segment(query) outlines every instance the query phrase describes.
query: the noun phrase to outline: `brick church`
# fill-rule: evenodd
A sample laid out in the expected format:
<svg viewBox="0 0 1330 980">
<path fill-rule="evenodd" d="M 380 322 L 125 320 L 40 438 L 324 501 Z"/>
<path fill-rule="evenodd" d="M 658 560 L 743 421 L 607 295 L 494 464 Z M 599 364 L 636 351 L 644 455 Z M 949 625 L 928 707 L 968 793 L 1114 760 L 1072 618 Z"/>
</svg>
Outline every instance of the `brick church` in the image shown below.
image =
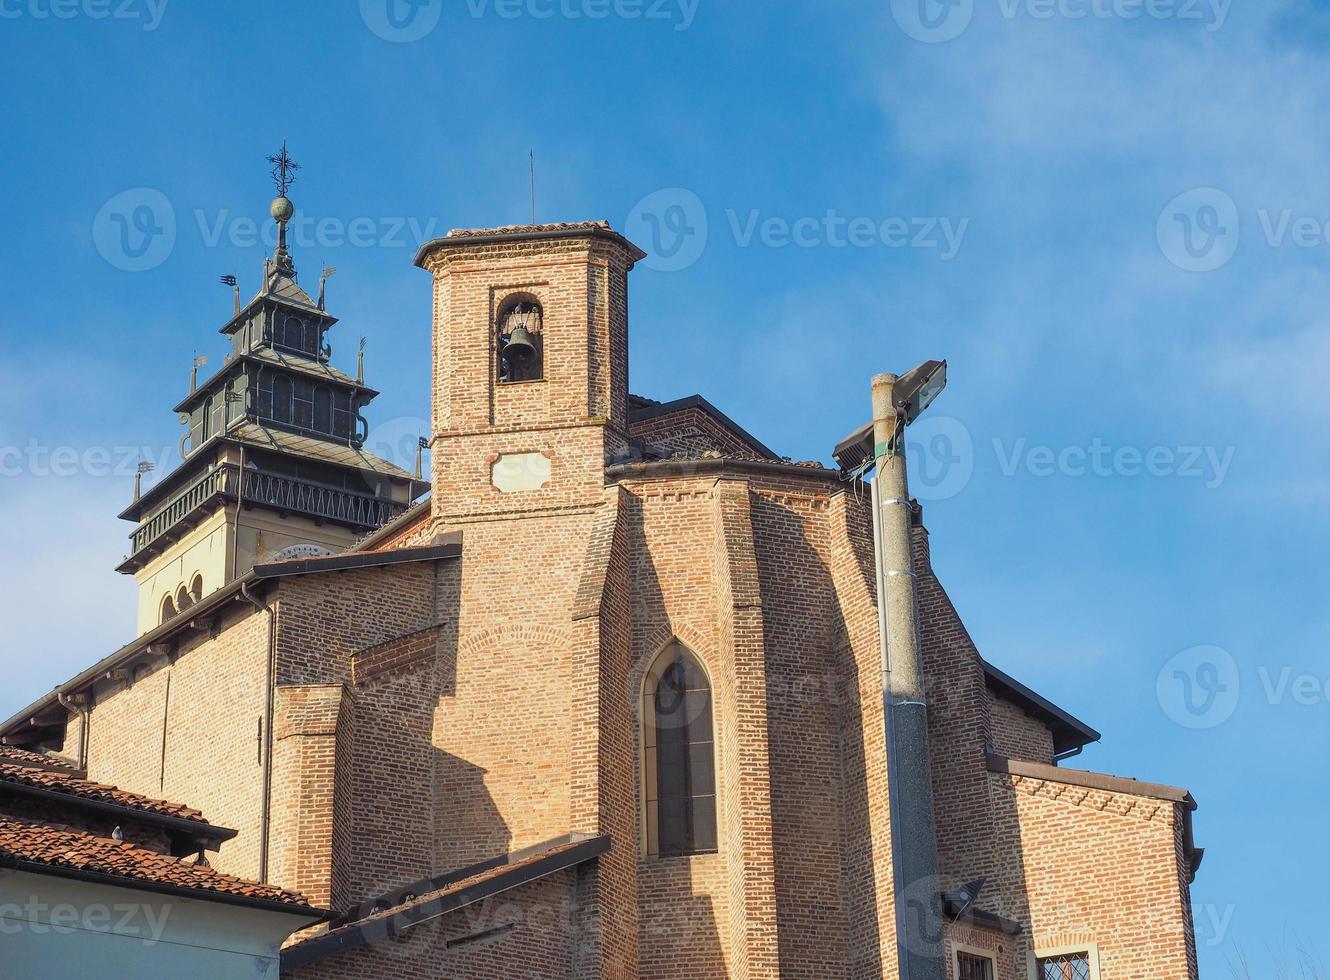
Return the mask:
<svg viewBox="0 0 1330 980">
<path fill-rule="evenodd" d="M 292 209 L 284 188 L 272 211 L 283 234 L 257 295 L 223 326 L 231 354 L 177 406 L 187 424 L 183 463 L 133 502 L 131 552 L 120 569 L 140 582 L 140 635 L 0 726 L 5 745 L 68 762 L 95 782 L 179 802 L 238 833 L 207 860 L 219 872 L 288 890 L 329 915 L 286 943 L 280 969 L 291 978 L 896 978 L 901 920 L 940 896 L 947 976 L 962 980 L 1196 978 L 1190 885 L 1201 859 L 1192 834 L 1193 798 L 1183 789 L 1062 766 L 1099 734 L 982 658 L 936 575 L 921 510 L 913 509 L 939 877 L 925 882 L 896 882 L 869 492 L 837 470 L 780 457 L 699 395 L 660 402 L 629 393 L 629 276 L 644 253 L 602 221 L 455 231 L 420 248 L 414 263 L 433 279 L 430 473 L 411 472 L 366 452 L 362 413 L 376 392 L 331 365 L 332 315 L 300 285 L 284 234 Z"/>
</svg>

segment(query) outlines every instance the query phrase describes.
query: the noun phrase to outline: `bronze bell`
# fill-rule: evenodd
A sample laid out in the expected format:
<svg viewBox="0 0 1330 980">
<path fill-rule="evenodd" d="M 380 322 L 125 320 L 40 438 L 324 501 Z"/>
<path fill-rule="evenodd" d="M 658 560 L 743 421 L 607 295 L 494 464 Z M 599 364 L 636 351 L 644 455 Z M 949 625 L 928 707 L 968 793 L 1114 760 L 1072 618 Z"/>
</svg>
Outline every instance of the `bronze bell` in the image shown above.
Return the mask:
<svg viewBox="0 0 1330 980">
<path fill-rule="evenodd" d="M 536 349 L 533 337 L 524 326 L 518 325 L 508 336 L 507 341 L 502 354 L 516 364 L 524 363 L 536 355 Z"/>
</svg>

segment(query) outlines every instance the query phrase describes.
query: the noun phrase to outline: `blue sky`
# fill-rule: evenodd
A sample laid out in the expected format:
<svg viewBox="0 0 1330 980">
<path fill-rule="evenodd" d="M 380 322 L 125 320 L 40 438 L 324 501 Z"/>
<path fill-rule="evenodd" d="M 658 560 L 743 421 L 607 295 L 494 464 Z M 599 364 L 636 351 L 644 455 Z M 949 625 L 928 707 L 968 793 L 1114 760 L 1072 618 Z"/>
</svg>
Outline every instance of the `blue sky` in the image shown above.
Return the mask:
<svg viewBox="0 0 1330 980">
<path fill-rule="evenodd" d="M 291 194 L 308 223 L 293 249 L 306 282 L 333 264 L 334 363 L 353 366 L 356 339 L 368 336 L 368 378 L 386 392 L 372 408 L 373 442 L 387 452 L 412 443 L 428 407 L 429 281 L 410 261 L 420 237 L 529 219 L 528 151 L 535 151 L 540 220 L 609 219 L 654 254 L 632 277 L 633 390 L 660 399 L 701 392 L 783 454 L 819 459 L 868 413 L 870 374 L 947 356 L 952 384 L 916 431 L 915 488 L 925 502 L 937 568 L 985 655 L 1106 734 L 1076 764 L 1189 787 L 1200 802 L 1196 833 L 1209 855 L 1194 890 L 1203 971 L 1222 976 L 1236 947 L 1269 972 L 1299 944 L 1330 961 L 1318 902 L 1328 864 L 1321 843 L 1330 748 L 1327 396 L 1330 209 L 1330 16 L 1320 4 L 1246 0 L 952 0 L 855 0 L 765 4 L 694 0 L 428 0 L 416 10 L 386 1 L 208 5 L 172 0 L 0 0 L 4 341 L 0 370 L 1 615 L 9 668 L 2 717 L 132 636 L 133 585 L 114 573 L 130 528 L 113 517 L 128 501 L 139 454 L 166 464 L 181 432 L 169 409 L 185 390 L 193 351 L 220 361 L 229 296 L 216 277 L 231 272 L 256 289 L 270 184 L 264 159 L 285 138 L 304 168 Z"/>
</svg>

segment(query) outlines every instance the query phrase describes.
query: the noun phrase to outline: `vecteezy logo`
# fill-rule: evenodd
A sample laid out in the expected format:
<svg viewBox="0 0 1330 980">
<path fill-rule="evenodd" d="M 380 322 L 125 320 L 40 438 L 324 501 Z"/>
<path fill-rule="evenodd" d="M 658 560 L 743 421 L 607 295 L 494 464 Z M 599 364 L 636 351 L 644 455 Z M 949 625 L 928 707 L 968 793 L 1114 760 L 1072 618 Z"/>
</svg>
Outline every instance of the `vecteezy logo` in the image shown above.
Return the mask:
<svg viewBox="0 0 1330 980">
<path fill-rule="evenodd" d="M 643 263 L 648 268 L 665 272 L 681 271 L 693 265 L 705 251 L 709 235 L 709 225 L 705 206 L 697 193 L 681 188 L 667 188 L 653 193 L 642 199 L 631 211 L 625 223 L 625 234 L 644 247 L 649 254 Z"/>
<path fill-rule="evenodd" d="M 1165 257 L 1177 267 L 1189 272 L 1209 272 L 1220 268 L 1229 262 L 1237 250 L 1240 237 L 1240 220 L 1236 204 L 1230 195 L 1216 188 L 1197 188 L 1180 195 L 1168 203 L 1160 214 L 1156 230 L 1158 244 Z"/>
<path fill-rule="evenodd" d="M 176 218 L 172 204 L 161 191 L 148 188 L 135 188 L 119 193 L 105 203 L 95 217 L 92 230 L 94 243 L 104 259 L 116 268 L 131 272 L 147 271 L 160 266 L 171 253 L 176 239 Z"/>
<path fill-rule="evenodd" d="M 1240 693 L 1240 677 L 1236 660 L 1227 651 L 1215 646 L 1198 646 L 1184 650 L 1170 658 L 1158 675 L 1156 687 L 1157 698 L 1162 709 L 1171 720 L 1184 727 L 1196 730 L 1214 729 L 1229 719 L 1236 710 Z"/>
<path fill-rule="evenodd" d="M 441 18 L 443 0 L 360 0 L 360 13 L 367 27 L 380 38 L 393 43 L 410 43 L 424 38 L 437 27 Z"/>
<path fill-rule="evenodd" d="M 974 10 L 974 0 L 891 0 L 892 14 L 901 30 L 909 37 L 925 43 L 940 43 L 954 39 L 964 32 L 971 22 Z"/>
<path fill-rule="evenodd" d="M 974 450 L 972 437 L 963 423 L 952 417 L 926 415 L 907 430 L 906 442 L 911 494 L 922 501 L 939 501 L 955 497 L 968 485 L 974 470 Z"/>
</svg>

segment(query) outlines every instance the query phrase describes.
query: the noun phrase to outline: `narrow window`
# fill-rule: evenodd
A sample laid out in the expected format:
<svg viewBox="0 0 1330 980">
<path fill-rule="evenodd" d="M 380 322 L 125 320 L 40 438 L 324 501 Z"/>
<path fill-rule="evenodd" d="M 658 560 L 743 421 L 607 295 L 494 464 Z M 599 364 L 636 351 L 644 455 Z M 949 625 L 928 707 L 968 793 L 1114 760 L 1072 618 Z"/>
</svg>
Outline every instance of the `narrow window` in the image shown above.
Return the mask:
<svg viewBox="0 0 1330 980">
<path fill-rule="evenodd" d="M 284 319 L 280 345 L 293 351 L 306 352 L 306 325 L 298 316 L 289 316 Z"/>
<path fill-rule="evenodd" d="M 301 378 L 294 381 L 294 412 L 293 419 L 295 426 L 305 430 L 313 429 L 314 397 L 314 387 L 312 382 Z"/>
<path fill-rule="evenodd" d="M 689 651 L 677 643 L 664 650 L 645 679 L 643 711 L 644 729 L 644 777 L 647 849 L 650 856 L 669 857 L 716 852 L 717 842 L 713 718 L 710 685 L 699 663 Z"/>
<path fill-rule="evenodd" d="M 172 596 L 168 594 L 162 601 L 160 623 L 164 623 L 173 618 L 177 613 L 174 601 Z"/>
<path fill-rule="evenodd" d="M 528 300 L 521 300 L 512 303 L 503 310 L 498 319 L 498 343 L 499 375 L 501 382 L 510 383 L 539 380 L 543 378 L 543 313 L 538 303 Z"/>
<path fill-rule="evenodd" d="M 202 600 L 203 596 L 203 579 L 201 574 L 196 574 L 192 580 L 190 586 L 189 591 L 193 601 L 198 602 Z"/>
<path fill-rule="evenodd" d="M 962 951 L 957 951 L 957 980 L 993 980 L 993 959 Z"/>
<path fill-rule="evenodd" d="M 1051 956 L 1037 959 L 1037 980 L 1091 980 L 1090 960 L 1088 952 L 1078 952 Z"/>
<path fill-rule="evenodd" d="M 351 434 L 352 424 L 352 403 L 349 393 L 339 390 L 335 395 L 333 402 L 332 421 L 332 434 L 338 438 L 349 439 Z"/>
<path fill-rule="evenodd" d="M 290 378 L 279 376 L 274 379 L 273 388 L 273 412 L 272 417 L 275 421 L 283 423 L 290 423 L 293 415 L 293 385 Z"/>
<path fill-rule="evenodd" d="M 313 410 L 313 428 L 321 433 L 332 434 L 332 392 L 328 387 L 320 385 L 314 389 Z"/>
</svg>

